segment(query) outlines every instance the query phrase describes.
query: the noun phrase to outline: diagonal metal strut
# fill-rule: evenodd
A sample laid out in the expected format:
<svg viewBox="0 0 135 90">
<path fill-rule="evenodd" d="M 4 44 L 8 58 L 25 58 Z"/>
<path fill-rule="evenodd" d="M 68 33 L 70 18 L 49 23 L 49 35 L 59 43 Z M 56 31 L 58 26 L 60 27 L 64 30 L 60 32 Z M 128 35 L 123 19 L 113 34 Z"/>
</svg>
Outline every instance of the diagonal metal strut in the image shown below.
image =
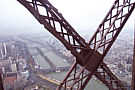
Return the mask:
<svg viewBox="0 0 135 90">
<path fill-rule="evenodd" d="M 91 39 L 89 43 L 85 42 L 85 41 L 74 29 L 64 18 L 61 13 L 59 13 L 57 9 L 47 0 L 18 0 L 22 5 L 28 9 L 31 13 L 39 22 L 41 24 L 52 34 L 59 40 L 60 40 L 67 49 L 76 57 L 76 61 L 71 68 L 63 81 L 57 89 L 59 90 L 63 88 L 66 89 L 73 89 L 75 88 L 81 90 L 79 89 L 84 89 L 88 82 L 94 74 L 99 80 L 100 80 L 104 83 L 105 83 L 108 88 L 112 90 L 118 89 L 121 90 L 127 90 L 124 86 L 116 77 L 106 65 L 103 61 L 104 58 L 117 37 L 133 11 L 135 6 L 135 2 L 130 2 L 133 0 L 116 0 L 108 13 L 102 22 L 97 29 L 95 33 Z M 44 9 L 45 13 L 42 12 Z"/>
</svg>

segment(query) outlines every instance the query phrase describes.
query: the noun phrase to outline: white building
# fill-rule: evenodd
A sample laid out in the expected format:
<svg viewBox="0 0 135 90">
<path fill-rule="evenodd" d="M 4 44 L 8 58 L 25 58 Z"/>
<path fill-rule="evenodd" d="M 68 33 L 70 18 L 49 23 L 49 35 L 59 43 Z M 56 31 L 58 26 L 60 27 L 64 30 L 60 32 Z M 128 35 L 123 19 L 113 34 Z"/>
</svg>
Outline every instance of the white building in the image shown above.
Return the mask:
<svg viewBox="0 0 135 90">
<path fill-rule="evenodd" d="M 17 70 L 16 63 L 12 64 L 11 63 L 11 68 L 12 72 L 17 72 Z"/>
</svg>

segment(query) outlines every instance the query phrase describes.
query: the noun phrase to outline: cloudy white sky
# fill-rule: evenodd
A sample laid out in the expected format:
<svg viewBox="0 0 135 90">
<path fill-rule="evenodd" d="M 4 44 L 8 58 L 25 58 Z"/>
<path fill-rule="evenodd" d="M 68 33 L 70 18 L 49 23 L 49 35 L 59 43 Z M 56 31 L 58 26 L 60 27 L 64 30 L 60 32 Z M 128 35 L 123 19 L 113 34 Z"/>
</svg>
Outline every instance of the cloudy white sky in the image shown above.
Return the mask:
<svg viewBox="0 0 135 90">
<path fill-rule="evenodd" d="M 77 31 L 92 30 L 96 30 L 97 27 L 103 19 L 106 14 L 112 5 L 114 1 L 115 0 L 49 0 L 63 15 L 66 19 Z M 41 28 L 42 30 L 42 27 L 32 15 L 16 0 L 0 0 L 0 32 L 3 32 L 7 30 L 13 31 L 14 30 L 24 29 L 32 29 L 30 28 L 38 29 L 36 28 L 40 29 Z M 126 27 L 133 27 L 133 25 L 134 19 L 133 21 L 134 16 L 132 14 L 132 18 L 129 21 L 130 24 L 127 24 Z"/>
</svg>

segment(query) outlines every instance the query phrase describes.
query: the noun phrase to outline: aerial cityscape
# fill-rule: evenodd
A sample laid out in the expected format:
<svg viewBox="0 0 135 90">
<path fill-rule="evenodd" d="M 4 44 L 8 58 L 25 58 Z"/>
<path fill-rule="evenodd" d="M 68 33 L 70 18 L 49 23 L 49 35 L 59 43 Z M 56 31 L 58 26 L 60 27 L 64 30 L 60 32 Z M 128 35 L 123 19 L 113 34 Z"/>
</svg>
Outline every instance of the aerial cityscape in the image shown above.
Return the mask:
<svg viewBox="0 0 135 90">
<path fill-rule="evenodd" d="M 69 69 L 73 63 L 75 59 L 72 55 L 58 40 L 51 36 L 42 34 L 40 35 L 28 35 L 10 36 L 4 37 L 0 39 L 0 70 L 2 74 L 4 85 L 5 90 L 36 90 L 34 89 L 41 90 L 55 90 L 56 88 L 59 84 L 66 73 Z M 128 86 L 132 85 L 131 84 L 132 72 L 133 49 L 133 44 L 134 46 L 133 39 L 133 35 L 131 34 L 125 34 L 118 37 L 118 38 L 109 52 L 105 58 L 104 61 L 112 71 L 121 80 Z M 100 85 L 96 88 L 97 90 L 100 86 L 104 90 L 108 90 L 102 82 L 101 82 L 97 79 L 93 77 L 93 81 L 89 83 L 97 83 Z M 87 34 L 83 34 L 84 37 L 87 37 Z M 94 88 L 93 87 L 88 85 L 88 87 Z M 85 38 L 86 40 L 89 38 Z M 86 90 L 88 90 L 87 87 Z"/>
<path fill-rule="evenodd" d="M 15 0 L 11 1 L 7 0 L 1 0 L 0 3 L 1 3 L 0 8 L 1 10 L 0 19 L 0 90 L 135 90 L 135 50 L 135 25 L 133 25 L 135 12 L 133 12 L 135 8 L 135 0 L 106 0 L 94 1 L 84 0 L 86 1 L 78 0 L 76 1 L 70 0 Z M 110 10 L 108 8 L 111 6 Z"/>
</svg>

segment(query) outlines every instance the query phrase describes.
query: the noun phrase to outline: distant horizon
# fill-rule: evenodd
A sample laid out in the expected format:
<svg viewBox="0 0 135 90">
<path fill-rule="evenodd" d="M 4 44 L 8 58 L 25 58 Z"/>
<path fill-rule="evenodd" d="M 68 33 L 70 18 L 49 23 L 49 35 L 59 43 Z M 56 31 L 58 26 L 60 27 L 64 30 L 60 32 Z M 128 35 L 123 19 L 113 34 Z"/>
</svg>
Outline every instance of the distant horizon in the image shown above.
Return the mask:
<svg viewBox="0 0 135 90">
<path fill-rule="evenodd" d="M 109 9 L 112 5 L 114 1 L 115 0 L 101 0 L 97 2 L 96 0 L 94 1 L 85 0 L 85 2 L 81 0 L 74 1 L 70 0 L 64 0 L 66 1 L 61 0 L 57 1 L 58 0 L 49 0 L 59 11 L 71 25 L 79 34 L 83 32 L 84 32 L 84 30 L 88 32 L 87 34 L 91 34 L 91 32 L 94 33 L 98 26 L 101 22 L 107 13 Z M 43 32 L 41 33 L 46 32 L 46 30 L 44 31 L 43 27 L 31 14 L 27 9 L 18 2 L 15 0 L 0 0 L 1 5 L 0 6 L 1 13 L 0 16 L 0 35 L 7 34 L 9 33 L 10 34 L 15 32 L 19 34 L 24 33 L 31 33 L 35 32 L 38 33 Z M 133 29 L 134 26 L 135 10 L 124 27 L 125 30 L 129 29 Z M 27 29 L 25 30 L 23 32 L 23 29 Z M 70 3 L 70 8 L 69 6 Z M 123 33 L 123 30 L 122 31 Z"/>
<path fill-rule="evenodd" d="M 27 34 L 25 35 L 34 34 L 32 35 L 37 34 L 50 35 L 52 34 L 48 32 L 50 31 L 48 31 L 44 28 L 43 27 L 41 28 L 30 27 L 27 27 L 23 28 L 16 28 L 16 30 L 14 29 L 15 30 L 10 29 L 12 30 L 8 29 L 4 29 L 1 31 L 1 28 L 0 31 L 0 36 L 6 36 L 19 35 L 23 35 Z M 91 35 L 95 33 L 94 32 L 97 30 L 95 29 L 96 30 L 84 29 L 85 30 L 81 30 L 77 31 L 76 29 L 77 33 L 79 33 L 79 35 L 86 35 L 90 38 L 93 36 Z M 131 28 L 123 28 L 120 34 L 120 35 L 125 34 L 129 34 L 134 35 L 134 30 Z M 3 30 L 5 31 L 3 32 L 2 33 Z"/>
</svg>

